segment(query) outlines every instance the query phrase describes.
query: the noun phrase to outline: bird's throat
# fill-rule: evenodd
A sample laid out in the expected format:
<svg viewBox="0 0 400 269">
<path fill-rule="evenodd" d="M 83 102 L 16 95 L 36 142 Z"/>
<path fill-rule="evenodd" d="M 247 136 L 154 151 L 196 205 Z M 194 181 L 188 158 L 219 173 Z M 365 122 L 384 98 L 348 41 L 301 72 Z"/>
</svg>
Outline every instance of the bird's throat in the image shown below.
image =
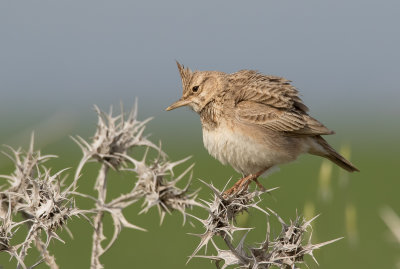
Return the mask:
<svg viewBox="0 0 400 269">
<path fill-rule="evenodd" d="M 214 101 L 210 102 L 200 111 L 200 117 L 203 127 L 209 130 L 212 130 L 218 127 L 219 117 L 220 116 L 217 110 L 214 105 Z"/>
</svg>

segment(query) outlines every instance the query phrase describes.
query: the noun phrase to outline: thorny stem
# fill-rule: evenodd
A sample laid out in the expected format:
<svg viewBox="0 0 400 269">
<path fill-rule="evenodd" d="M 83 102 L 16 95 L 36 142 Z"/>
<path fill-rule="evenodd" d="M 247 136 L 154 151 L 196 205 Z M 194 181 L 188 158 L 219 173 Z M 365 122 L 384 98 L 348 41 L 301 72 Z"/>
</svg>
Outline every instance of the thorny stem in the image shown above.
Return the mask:
<svg viewBox="0 0 400 269">
<path fill-rule="evenodd" d="M 36 238 L 35 243 L 36 248 L 39 250 L 46 264 L 52 269 L 57 269 L 59 268 L 57 264 L 56 265 L 55 257 L 50 254 L 45 245 L 44 242 L 41 241 L 40 238 Z"/>
<path fill-rule="evenodd" d="M 35 232 L 36 236 L 34 236 L 35 238 L 35 246 L 41 254 L 45 263 L 52 269 L 57 269 L 59 268 L 55 260 L 55 257 L 51 255 L 47 248 L 45 244 L 40 238 L 40 232 L 36 231 L 38 232 Z M 25 220 L 28 220 L 32 218 L 31 216 L 24 211 L 21 211 L 22 215 Z M 27 221 L 27 225 L 31 231 L 31 229 L 33 224 Z M 24 251 L 23 255 L 25 256 L 26 255 L 26 251 Z"/>
<path fill-rule="evenodd" d="M 225 243 L 234 255 L 245 264 L 247 262 L 245 261 L 244 261 L 242 256 L 238 254 L 236 250 L 231 241 L 230 237 L 226 234 L 225 234 L 221 236 L 223 239 Z"/>
<path fill-rule="evenodd" d="M 132 193 L 126 194 L 114 199 L 108 203 L 108 206 L 112 207 L 119 203 L 123 203 L 126 202 L 131 203 L 135 202 L 140 198 L 140 194 L 138 192 L 134 192 Z"/>
<path fill-rule="evenodd" d="M 30 229 L 23 244 L 21 248 L 20 255 L 21 262 L 22 261 L 24 261 L 28 249 L 31 243 L 34 239 L 38 237 L 38 232 L 39 232 L 36 225 L 34 223 L 30 228 Z M 17 269 L 19 269 L 23 266 L 22 264 L 18 264 Z"/>
<path fill-rule="evenodd" d="M 101 242 L 104 238 L 103 231 L 103 225 L 102 221 L 104 214 L 103 207 L 105 202 L 106 196 L 106 178 L 109 166 L 104 163 L 103 162 L 96 180 L 96 186 L 95 188 L 98 192 L 98 201 L 96 204 L 96 208 L 98 212 L 94 218 L 94 226 L 93 241 L 92 250 L 91 265 L 91 269 L 98 269 L 103 268 L 100 262 L 99 257 L 103 254 L 103 250 L 101 246 Z"/>
<path fill-rule="evenodd" d="M 105 201 L 106 197 L 106 191 L 107 183 L 106 178 L 109 167 L 109 166 L 104 163 L 102 163 L 102 165 L 100 169 L 99 174 L 96 180 L 96 183 L 95 188 L 97 189 L 98 193 L 98 199 L 100 204 L 103 205 Z"/>
</svg>

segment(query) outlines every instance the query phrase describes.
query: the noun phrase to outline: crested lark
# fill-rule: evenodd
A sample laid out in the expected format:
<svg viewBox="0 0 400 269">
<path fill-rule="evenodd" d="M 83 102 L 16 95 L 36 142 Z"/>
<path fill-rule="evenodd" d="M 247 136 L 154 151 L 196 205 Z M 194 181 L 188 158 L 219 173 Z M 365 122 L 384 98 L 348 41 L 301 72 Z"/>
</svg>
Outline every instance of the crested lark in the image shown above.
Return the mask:
<svg viewBox="0 0 400 269">
<path fill-rule="evenodd" d="M 359 171 L 356 167 L 334 150 L 321 136 L 335 133 L 307 114 L 308 108 L 298 96 L 298 92 L 286 79 L 274 76 L 264 75 L 252 70 L 242 70 L 231 74 L 215 71 L 192 71 L 177 63 L 183 86 L 183 94 L 181 98 L 166 109 L 168 111 L 183 106 L 189 106 L 200 115 L 203 133 L 203 143 L 210 154 L 224 164 L 228 163 L 237 171 L 244 175 L 226 194 L 230 194 L 242 188 L 246 188 L 254 180 L 261 189 L 262 185 L 256 180 L 259 176 L 274 166 L 295 160 L 301 153 L 309 153 L 327 158 L 349 172 Z"/>
</svg>

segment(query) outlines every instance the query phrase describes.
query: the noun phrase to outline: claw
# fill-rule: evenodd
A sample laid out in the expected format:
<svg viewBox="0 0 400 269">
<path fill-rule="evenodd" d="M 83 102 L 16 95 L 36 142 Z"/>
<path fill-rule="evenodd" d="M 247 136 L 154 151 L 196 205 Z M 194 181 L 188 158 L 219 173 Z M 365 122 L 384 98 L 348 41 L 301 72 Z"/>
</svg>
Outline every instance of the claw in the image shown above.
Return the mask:
<svg viewBox="0 0 400 269">
<path fill-rule="evenodd" d="M 251 182 L 254 181 L 257 185 L 257 186 L 261 191 L 265 191 L 266 190 L 264 186 L 258 181 L 258 177 L 264 173 L 267 169 L 265 169 L 255 174 L 251 174 L 238 180 L 230 189 L 226 190 L 223 194 L 224 197 L 228 197 L 238 193 L 242 191 L 246 191 Z"/>
</svg>

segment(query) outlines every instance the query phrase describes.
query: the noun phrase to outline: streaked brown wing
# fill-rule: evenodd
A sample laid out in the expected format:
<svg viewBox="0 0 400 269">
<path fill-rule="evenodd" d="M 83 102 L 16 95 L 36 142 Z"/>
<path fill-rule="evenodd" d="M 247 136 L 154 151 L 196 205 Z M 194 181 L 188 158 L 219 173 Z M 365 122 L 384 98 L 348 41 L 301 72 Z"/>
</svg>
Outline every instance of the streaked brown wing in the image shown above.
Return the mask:
<svg viewBox="0 0 400 269">
<path fill-rule="evenodd" d="M 248 100 L 278 108 L 290 110 L 290 109 L 294 109 L 305 113 L 309 110 L 299 97 L 297 89 L 290 84 L 290 81 L 284 78 L 275 76 L 264 75 L 252 70 L 243 70 L 231 75 L 232 85 L 236 85 L 238 90 L 236 92 L 236 101 L 237 103 Z"/>
<path fill-rule="evenodd" d="M 246 124 L 255 125 L 275 131 L 285 133 L 288 135 L 319 135 L 332 134 L 333 132 L 324 126 L 324 125 L 308 115 L 297 112 L 294 110 L 289 110 L 281 109 L 251 101 L 241 101 L 235 108 L 236 119 Z"/>
<path fill-rule="evenodd" d="M 255 125 L 275 131 L 284 133 L 287 135 L 315 135 L 332 134 L 333 132 L 327 128 L 321 123 L 307 114 L 308 108 L 302 101 L 296 88 L 291 85 L 289 81 L 281 77 L 264 75 L 252 70 L 243 70 L 230 75 L 235 97 L 235 115 L 238 120 L 246 124 Z"/>
</svg>

